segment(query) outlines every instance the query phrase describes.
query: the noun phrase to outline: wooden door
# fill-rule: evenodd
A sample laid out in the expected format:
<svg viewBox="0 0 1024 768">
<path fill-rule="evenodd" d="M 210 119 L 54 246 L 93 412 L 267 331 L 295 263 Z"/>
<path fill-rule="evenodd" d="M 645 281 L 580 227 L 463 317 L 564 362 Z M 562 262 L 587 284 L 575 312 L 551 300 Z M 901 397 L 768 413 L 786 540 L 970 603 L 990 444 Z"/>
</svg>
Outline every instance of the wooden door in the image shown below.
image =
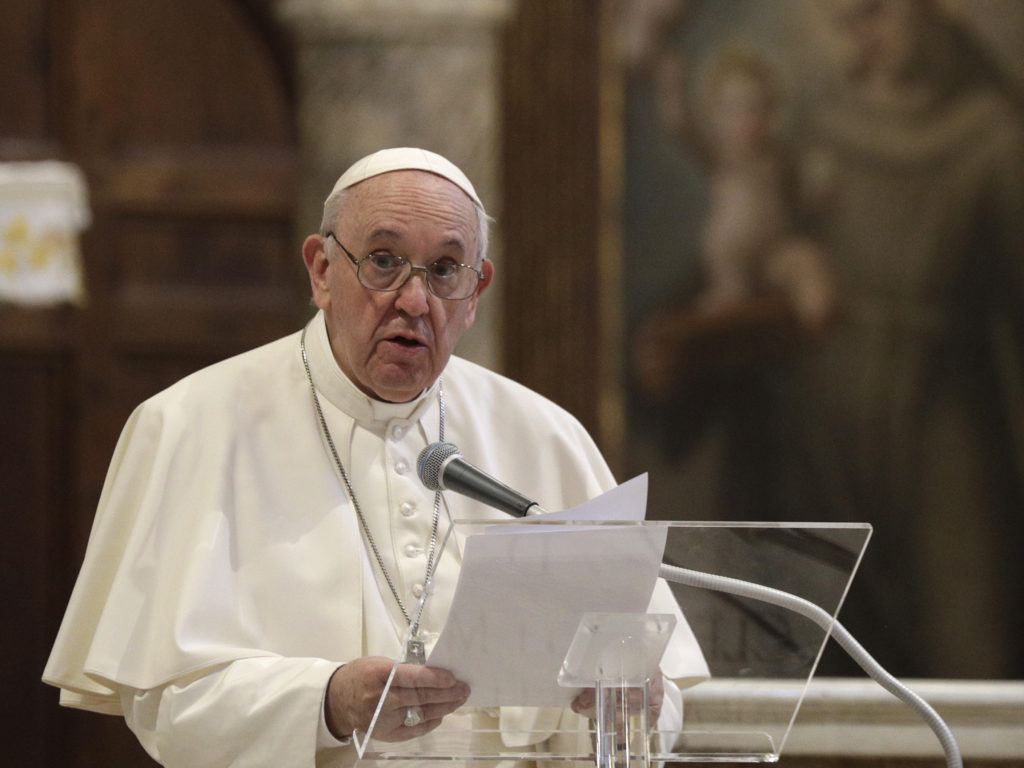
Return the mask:
<svg viewBox="0 0 1024 768">
<path fill-rule="evenodd" d="M 152 764 L 119 719 L 59 709 L 56 690 L 38 682 L 77 571 L 108 462 L 121 427 L 135 404 L 188 372 L 297 329 L 310 310 L 293 208 L 297 158 L 290 48 L 272 21 L 271 0 L 4 0 L 0 16 L 0 161 L 56 158 L 80 164 L 89 182 L 93 220 L 82 241 L 88 295 L 85 305 L 35 308 L 0 303 L 0 519 L 4 521 L 2 606 L 3 712 L 6 760 L 17 766 L 139 766 Z"/>
</svg>

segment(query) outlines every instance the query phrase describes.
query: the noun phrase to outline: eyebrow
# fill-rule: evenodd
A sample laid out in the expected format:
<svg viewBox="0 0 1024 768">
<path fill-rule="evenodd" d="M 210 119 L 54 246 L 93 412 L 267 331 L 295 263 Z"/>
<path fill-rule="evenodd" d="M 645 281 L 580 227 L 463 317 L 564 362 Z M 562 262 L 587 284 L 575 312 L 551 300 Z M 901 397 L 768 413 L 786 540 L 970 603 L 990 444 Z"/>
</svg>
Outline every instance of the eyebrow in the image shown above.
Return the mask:
<svg viewBox="0 0 1024 768">
<path fill-rule="evenodd" d="M 379 238 L 394 242 L 400 242 L 403 238 L 403 234 L 395 230 L 384 228 L 372 230 L 368 238 L 371 242 Z M 454 247 L 459 250 L 461 254 L 465 254 L 467 251 L 465 243 L 459 238 L 455 237 L 451 237 L 441 242 L 440 247 Z"/>
</svg>

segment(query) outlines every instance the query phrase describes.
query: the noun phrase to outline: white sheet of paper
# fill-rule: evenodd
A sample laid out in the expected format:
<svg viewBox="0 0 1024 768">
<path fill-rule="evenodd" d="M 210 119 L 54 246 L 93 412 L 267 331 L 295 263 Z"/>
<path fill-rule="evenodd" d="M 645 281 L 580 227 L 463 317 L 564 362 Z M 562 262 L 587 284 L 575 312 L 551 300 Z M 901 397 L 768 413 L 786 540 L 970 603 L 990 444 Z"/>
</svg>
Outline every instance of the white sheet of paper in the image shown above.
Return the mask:
<svg viewBox="0 0 1024 768">
<path fill-rule="evenodd" d="M 665 547 L 667 528 L 655 526 L 565 526 L 505 525 L 467 536 L 460 575 L 447 622 L 427 661 L 429 665 L 450 670 L 459 679 L 468 683 L 472 691 L 468 704 L 478 706 L 568 706 L 579 690 L 559 687 L 556 676 L 584 612 L 644 613 L 648 607 Z M 551 519 L 584 520 L 643 520 L 646 506 L 647 476 L 642 475 L 578 507 L 547 516 Z"/>
</svg>

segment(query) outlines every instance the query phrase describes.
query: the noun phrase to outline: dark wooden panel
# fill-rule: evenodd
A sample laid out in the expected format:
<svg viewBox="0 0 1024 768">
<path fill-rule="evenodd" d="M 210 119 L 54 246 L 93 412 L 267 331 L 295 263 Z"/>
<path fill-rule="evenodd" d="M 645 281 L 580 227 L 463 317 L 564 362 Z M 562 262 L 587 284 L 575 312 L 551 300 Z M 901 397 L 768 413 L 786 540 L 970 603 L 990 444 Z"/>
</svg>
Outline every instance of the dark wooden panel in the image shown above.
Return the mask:
<svg viewBox="0 0 1024 768">
<path fill-rule="evenodd" d="M 293 215 L 296 183 L 296 162 L 294 150 L 270 144 L 237 147 L 211 147 L 199 145 L 135 147 L 92 167 L 92 195 L 96 206 L 128 213 L 154 213 L 162 215 L 198 216 L 207 218 L 223 216 L 288 219 Z"/>
<path fill-rule="evenodd" d="M 76 56 L 91 68 L 85 111 L 91 114 L 97 101 L 105 107 L 94 125 L 101 135 L 95 136 L 107 150 L 140 146 L 175 144 L 202 145 L 236 145 L 246 142 L 273 144 L 290 141 L 294 135 L 290 101 L 282 91 L 285 84 L 277 71 L 275 58 L 238 3 L 171 0 L 107 0 L 82 3 L 83 43 Z M 102 41 L 102 57 L 86 46 L 91 40 Z"/>
<path fill-rule="evenodd" d="M 5 754 L 12 765 L 120 768 L 153 765 L 120 719 L 59 709 L 56 692 L 38 680 L 78 569 L 110 456 L 126 418 L 140 401 L 193 370 L 296 329 L 308 312 L 308 289 L 294 228 L 294 191 L 297 165 L 290 47 L 273 21 L 271 0 L 3 0 L 0 23 L 0 161 L 57 158 L 78 163 L 87 175 L 93 221 L 81 240 L 88 296 L 81 308 L 32 309 L 0 305 L 0 518 L 6 523 L 2 553 L 6 572 L 19 574 L 2 585 L 3 619 Z"/>
<path fill-rule="evenodd" d="M 74 347 L 74 330 L 79 312 L 68 306 L 44 309 L 27 309 L 8 304 L 0 303 L 0 348 L 4 353 L 19 352 L 70 352 Z"/>
<path fill-rule="evenodd" d="M 67 570 L 59 566 L 70 561 L 70 535 L 73 518 L 69 482 L 73 445 L 73 370 L 68 349 L 39 352 L 0 352 L 0 486 L 3 490 L 3 534 L 0 538 L 0 557 L 6 577 L 0 582 L 0 599 L 4 628 L 0 635 L 0 653 L 5 661 L 0 672 L 0 685 L 5 692 L 0 705 L 0 722 L 18 724 L 18 739 L 5 739 L 5 753 L 13 766 L 47 766 L 59 763 L 59 746 L 52 744 L 51 734 L 57 730 L 61 719 L 54 705 L 52 690 L 43 688 L 39 681 L 68 591 Z"/>
<path fill-rule="evenodd" d="M 4 0 L 0 17 L 0 93 L 0 140 L 29 139 L 39 140 L 49 137 L 51 128 L 48 82 L 51 74 L 49 52 L 51 41 L 48 25 L 50 3 L 39 0 Z"/>
<path fill-rule="evenodd" d="M 598 389 L 601 348 L 597 275 L 600 202 L 598 136 L 599 79 L 598 38 L 600 3 L 581 3 L 574 0 L 520 0 L 516 16 L 506 32 L 504 59 L 504 119 L 505 207 L 503 226 L 509 256 L 502 265 L 501 283 L 505 292 L 505 327 L 509 329 L 504 353 L 509 375 L 571 409 L 594 435 L 598 429 Z"/>
<path fill-rule="evenodd" d="M 300 288 L 301 254 L 287 220 L 183 217 L 153 217 L 119 216 L 111 245 L 114 270 L 108 277 L 116 300 L 124 299 L 127 292 L 141 288 L 178 290 L 186 287 L 214 289 L 226 294 L 257 289 L 294 297 Z"/>
</svg>

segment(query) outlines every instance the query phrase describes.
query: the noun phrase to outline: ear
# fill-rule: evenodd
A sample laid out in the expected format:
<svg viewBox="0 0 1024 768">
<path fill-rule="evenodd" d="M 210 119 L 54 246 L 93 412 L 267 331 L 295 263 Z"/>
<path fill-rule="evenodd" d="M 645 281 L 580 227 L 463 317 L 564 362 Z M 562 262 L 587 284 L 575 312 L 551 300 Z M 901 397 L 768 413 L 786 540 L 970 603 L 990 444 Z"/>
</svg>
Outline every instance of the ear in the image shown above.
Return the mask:
<svg viewBox="0 0 1024 768">
<path fill-rule="evenodd" d="M 480 295 L 487 289 L 493 279 L 494 271 L 494 263 L 489 259 L 484 259 L 481 265 L 481 270 L 484 276 L 480 282 L 475 293 L 467 302 L 470 306 L 465 321 L 464 329 L 468 330 L 475 320 L 475 313 Z"/>
<path fill-rule="evenodd" d="M 330 302 L 328 271 L 329 262 L 326 254 L 324 237 L 317 234 L 307 236 L 303 244 L 302 252 L 305 265 L 309 274 L 314 302 L 320 309 L 326 309 Z"/>
</svg>

